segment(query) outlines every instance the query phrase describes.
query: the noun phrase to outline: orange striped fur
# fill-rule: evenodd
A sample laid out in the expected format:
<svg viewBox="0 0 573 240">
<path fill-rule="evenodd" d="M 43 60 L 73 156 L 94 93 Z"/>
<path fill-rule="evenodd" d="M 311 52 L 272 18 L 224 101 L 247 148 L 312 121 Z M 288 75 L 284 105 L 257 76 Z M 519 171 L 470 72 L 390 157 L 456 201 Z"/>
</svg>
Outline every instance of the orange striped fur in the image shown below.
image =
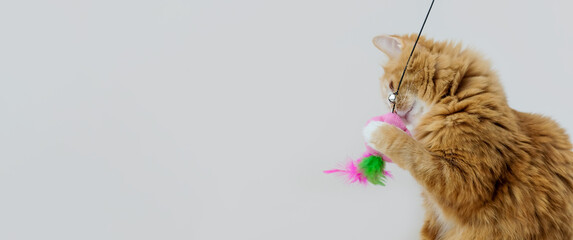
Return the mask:
<svg viewBox="0 0 573 240">
<path fill-rule="evenodd" d="M 462 48 L 460 44 L 436 41 L 421 37 L 406 73 L 397 101 L 397 110 L 407 123 L 412 124 L 413 138 L 391 125 L 380 126 L 366 138 L 371 146 L 390 157 L 400 167 L 409 171 L 422 187 L 426 211 L 425 223 L 421 231 L 421 239 L 573 239 L 573 157 L 572 146 L 566 133 L 555 121 L 541 115 L 519 112 L 509 107 L 501 85 L 490 64 L 474 51 Z M 374 43 L 390 57 L 383 67 L 385 72 L 380 81 L 384 96 L 396 88 L 416 35 L 403 36 L 383 36 L 375 38 Z"/>
</svg>

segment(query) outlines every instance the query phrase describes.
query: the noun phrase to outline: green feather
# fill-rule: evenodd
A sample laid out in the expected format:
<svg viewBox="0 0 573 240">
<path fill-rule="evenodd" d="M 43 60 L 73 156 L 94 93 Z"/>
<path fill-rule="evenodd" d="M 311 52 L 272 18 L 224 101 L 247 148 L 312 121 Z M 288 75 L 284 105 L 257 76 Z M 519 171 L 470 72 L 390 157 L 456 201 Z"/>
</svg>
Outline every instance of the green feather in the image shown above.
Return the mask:
<svg viewBox="0 0 573 240">
<path fill-rule="evenodd" d="M 385 177 L 384 172 L 385 163 L 381 157 L 372 155 L 368 157 L 363 158 L 359 165 L 359 167 L 364 175 L 368 180 L 372 184 L 385 186 L 386 175 Z"/>
</svg>

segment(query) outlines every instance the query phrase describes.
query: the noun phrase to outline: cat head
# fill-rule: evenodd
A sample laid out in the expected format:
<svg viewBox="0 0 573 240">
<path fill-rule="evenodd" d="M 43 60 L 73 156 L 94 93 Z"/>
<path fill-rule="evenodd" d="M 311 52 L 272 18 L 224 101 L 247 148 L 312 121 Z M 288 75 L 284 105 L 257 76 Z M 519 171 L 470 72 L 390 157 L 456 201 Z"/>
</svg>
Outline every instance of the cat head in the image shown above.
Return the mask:
<svg viewBox="0 0 573 240">
<path fill-rule="evenodd" d="M 454 44 L 447 42 L 435 42 L 422 36 L 417 45 L 404 76 L 396 101 L 396 113 L 410 126 L 416 126 L 421 117 L 434 105 L 445 98 L 454 95 L 458 89 L 460 80 L 466 72 L 468 65 L 467 57 L 461 54 L 461 44 Z M 383 65 L 384 73 L 380 80 L 381 91 L 384 97 L 397 90 L 401 76 L 417 36 L 416 34 L 400 36 L 394 35 L 382 35 L 374 38 L 373 42 L 376 47 L 388 56 L 388 61 Z M 385 100 L 391 109 L 393 104 Z"/>
</svg>

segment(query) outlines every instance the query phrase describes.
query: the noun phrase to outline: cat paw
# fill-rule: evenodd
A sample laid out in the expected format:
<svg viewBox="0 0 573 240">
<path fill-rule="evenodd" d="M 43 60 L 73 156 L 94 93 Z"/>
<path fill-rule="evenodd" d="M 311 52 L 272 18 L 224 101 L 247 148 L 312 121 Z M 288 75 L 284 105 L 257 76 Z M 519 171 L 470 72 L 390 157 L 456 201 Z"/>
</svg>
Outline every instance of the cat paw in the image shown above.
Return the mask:
<svg viewBox="0 0 573 240">
<path fill-rule="evenodd" d="M 383 141 L 381 140 L 382 136 L 383 136 L 380 132 L 381 128 L 385 126 L 386 125 L 391 125 L 389 124 L 384 122 L 376 121 L 371 121 L 363 130 L 363 134 L 365 141 L 367 145 L 374 149 L 376 149 L 374 145 L 375 145 L 375 143 Z"/>
</svg>

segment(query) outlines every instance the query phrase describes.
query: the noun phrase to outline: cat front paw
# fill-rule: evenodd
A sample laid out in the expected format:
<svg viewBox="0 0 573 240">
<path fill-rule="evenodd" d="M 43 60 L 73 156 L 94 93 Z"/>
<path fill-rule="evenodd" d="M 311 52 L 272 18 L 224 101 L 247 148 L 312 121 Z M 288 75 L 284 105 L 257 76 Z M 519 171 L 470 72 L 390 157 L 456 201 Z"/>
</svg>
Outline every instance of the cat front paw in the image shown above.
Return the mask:
<svg viewBox="0 0 573 240">
<path fill-rule="evenodd" d="M 370 147 L 378 151 L 382 150 L 378 148 L 377 143 L 383 142 L 383 138 L 382 129 L 386 127 L 391 127 L 391 125 L 387 123 L 378 121 L 371 121 L 363 130 L 363 134 L 366 144 Z"/>
</svg>

